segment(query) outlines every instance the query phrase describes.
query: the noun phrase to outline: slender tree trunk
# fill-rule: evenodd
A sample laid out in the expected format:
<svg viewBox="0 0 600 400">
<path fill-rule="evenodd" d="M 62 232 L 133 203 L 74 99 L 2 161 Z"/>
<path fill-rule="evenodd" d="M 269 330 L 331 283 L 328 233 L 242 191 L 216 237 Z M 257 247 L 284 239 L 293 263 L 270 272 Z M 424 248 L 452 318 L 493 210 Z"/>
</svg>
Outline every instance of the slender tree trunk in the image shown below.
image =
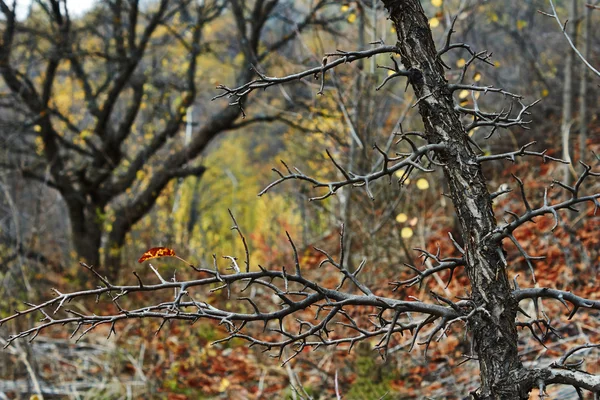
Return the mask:
<svg viewBox="0 0 600 400">
<path fill-rule="evenodd" d="M 585 162 L 587 149 L 586 143 L 587 139 L 587 126 L 588 122 L 587 109 L 587 94 L 589 74 L 589 68 L 581 68 L 580 95 L 579 129 L 580 127 L 579 146 L 580 153 L 579 157 L 580 161 Z M 585 58 L 589 60 L 590 54 L 591 26 L 591 17 L 592 11 L 590 8 L 584 7 L 583 15 L 584 19 L 583 35 L 582 40 L 583 45 L 582 52 Z"/>
<path fill-rule="evenodd" d="M 351 187 L 343 188 L 344 194 L 340 198 L 342 201 L 340 215 L 342 221 L 345 227 L 345 232 L 342 245 L 345 250 L 342 262 L 350 271 L 354 271 L 353 254 L 354 256 L 353 247 L 354 232 L 358 230 L 354 228 L 355 223 L 352 219 L 355 192 Z M 358 65 L 359 73 L 353 90 L 356 101 L 354 105 L 354 112 L 347 124 L 352 124 L 359 138 L 364 142 L 362 125 L 359 125 L 363 119 L 363 111 L 362 102 L 364 86 L 364 74 L 366 70 L 368 60 L 364 59 Z M 358 24 L 358 48 L 363 49 L 366 45 L 366 12 L 363 4 L 357 2 Z M 348 160 L 346 168 L 353 172 L 357 167 L 357 159 L 359 155 L 356 139 L 352 136 L 349 136 L 349 151 Z M 340 107 L 344 107 L 344 99 L 339 95 Z"/>
<path fill-rule="evenodd" d="M 518 357 L 516 318 L 517 304 L 511 292 L 502 254 L 503 250 L 501 243 L 491 241 L 485 237 L 496 228 L 491 199 L 480 165 L 468 142 L 468 136 L 454 108 L 454 101 L 445 79 L 443 67 L 436 56 L 436 51 L 428 21 L 419 0 L 383 0 L 396 29 L 402 64 L 411 72 L 409 80 L 417 98 L 422 99 L 419 103 L 419 111 L 422 117 L 428 142 L 444 144 L 447 148 L 438 153 L 451 194 L 460 225 L 467 261 L 466 270 L 470 283 L 471 299 L 480 310 L 470 325 L 474 347 L 480 366 L 481 386 L 477 393 L 479 399 L 528 399 L 527 389 L 521 389 L 514 379 L 514 373 L 523 367 Z"/>
<path fill-rule="evenodd" d="M 571 161 L 569 147 L 571 126 L 573 122 L 573 91 L 574 59 L 575 55 L 573 50 L 569 46 L 567 53 L 564 70 L 563 103 L 561 129 L 562 142 L 563 152 L 562 157 L 564 160 Z M 575 44 L 576 42 L 577 8 L 575 0 L 568 1 L 569 7 L 569 22 L 567 26 L 567 32 Z M 570 180 L 570 175 L 571 165 L 564 165 L 564 182 L 569 184 Z"/>
</svg>

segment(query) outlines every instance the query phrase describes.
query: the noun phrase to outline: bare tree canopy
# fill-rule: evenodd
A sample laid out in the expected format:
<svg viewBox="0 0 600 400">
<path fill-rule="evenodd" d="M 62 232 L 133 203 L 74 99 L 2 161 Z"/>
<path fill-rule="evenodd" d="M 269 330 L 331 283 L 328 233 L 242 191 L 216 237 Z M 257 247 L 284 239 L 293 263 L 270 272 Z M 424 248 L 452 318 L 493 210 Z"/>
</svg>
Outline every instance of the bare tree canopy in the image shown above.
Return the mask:
<svg viewBox="0 0 600 400">
<path fill-rule="evenodd" d="M 314 27 L 327 29 L 328 20 L 315 17 L 331 3 L 325 0 L 315 2 L 301 13 L 295 26 L 275 40 L 264 39 L 265 26 L 279 11 L 279 1 L 258 1 L 250 8 L 242 2 L 213 1 L 165 0 L 145 5 L 139 1 L 103 1 L 82 19 L 72 20 L 64 1 L 39 2 L 40 10 L 24 21 L 17 20 L 14 6 L 0 1 L 0 8 L 4 17 L 0 55 L 0 72 L 5 83 L 3 111 L 8 126 L 16 135 L 6 132 L 3 141 L 12 151 L 1 167 L 19 171 L 24 177 L 41 182 L 59 192 L 68 209 L 73 245 L 81 259 L 104 270 L 112 277 L 118 276 L 121 249 L 134 224 L 149 212 L 166 186 L 175 179 L 202 175 L 206 169 L 195 160 L 219 133 L 238 128 L 235 121 L 243 115 L 243 107 L 224 107 L 210 111 L 183 146 L 180 134 L 190 108 L 198 97 L 200 68 L 203 60 L 213 58 L 221 46 L 205 38 L 207 26 L 219 20 L 235 29 L 234 35 L 219 34 L 239 48 L 242 65 L 263 64 L 272 53 L 294 41 L 301 32 Z M 251 79 L 253 71 L 242 67 L 234 79 L 241 84 Z M 275 114 L 247 120 L 246 124 L 278 119 Z M 106 218 L 112 219 L 110 232 L 103 226 Z"/>
</svg>

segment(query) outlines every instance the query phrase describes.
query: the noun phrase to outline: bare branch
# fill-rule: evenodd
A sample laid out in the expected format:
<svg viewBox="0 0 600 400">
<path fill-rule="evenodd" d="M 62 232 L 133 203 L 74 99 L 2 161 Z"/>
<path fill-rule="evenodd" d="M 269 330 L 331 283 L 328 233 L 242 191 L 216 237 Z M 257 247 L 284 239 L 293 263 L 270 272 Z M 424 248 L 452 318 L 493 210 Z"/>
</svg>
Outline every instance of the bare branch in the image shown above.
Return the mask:
<svg viewBox="0 0 600 400">
<path fill-rule="evenodd" d="M 514 163 L 516 161 L 516 157 L 533 156 L 537 157 L 541 157 L 544 163 L 548 161 L 552 161 L 561 163 L 565 164 L 569 164 L 569 162 L 565 160 L 549 156 L 546 154 L 547 150 L 541 152 L 537 152 L 526 150 L 529 147 L 537 143 L 535 140 L 522 146 L 519 150 L 500 154 L 494 154 L 487 156 L 479 156 L 477 161 L 481 162 L 506 159 Z"/>
<path fill-rule="evenodd" d="M 552 214 L 555 220 L 555 225 L 550 229 L 553 230 L 558 226 L 558 211 L 568 209 L 568 210 L 577 211 L 574 206 L 581 203 L 589 202 L 594 204 L 594 215 L 600 207 L 600 193 L 593 194 L 585 196 L 580 196 L 579 193 L 581 186 L 587 178 L 600 176 L 600 173 L 591 171 L 591 166 L 580 162 L 584 169 L 573 186 L 570 186 L 560 182 L 555 181 L 554 183 L 571 193 L 571 198 L 562 202 L 552 205 L 549 202 L 546 189 L 544 196 L 544 204 L 538 208 L 532 209 L 526 199 L 522 182 L 518 180 L 521 191 L 522 198 L 527 211 L 520 216 L 514 212 L 506 211 L 514 217 L 513 221 L 504 225 L 500 226 L 488 234 L 484 239 L 488 239 L 496 242 L 511 236 L 513 231 L 525 223 L 532 222 L 535 217 Z"/>
<path fill-rule="evenodd" d="M 548 13 L 537 10 L 541 14 L 553 18 L 559 26 L 569 45 L 572 49 L 587 67 L 591 71 L 596 75 L 600 77 L 600 71 L 593 67 L 581 53 L 576 47 L 569 35 L 567 33 L 565 29 L 566 21 L 564 25 L 563 24 L 558 16 L 553 0 L 549 0 L 550 5 L 553 13 Z"/>
<path fill-rule="evenodd" d="M 231 274 L 221 275 L 215 265 L 215 269 L 194 268 L 209 277 L 179 282 L 175 280 L 166 281 L 153 266 L 151 267 L 161 283 L 144 285 L 136 274 L 137 285 L 114 285 L 91 268 L 86 266 L 102 284 L 95 289 L 64 293 L 54 290 L 56 297 L 38 305 L 27 304 L 27 308 L 0 320 L 0 325 L 19 317 L 37 312 L 44 316 L 38 325 L 7 338 L 7 345 L 20 338 L 28 337 L 32 340 L 41 332 L 52 326 L 70 324 L 75 325 L 74 336 L 77 332 L 81 338 L 99 326 L 108 324 L 112 334 L 117 323 L 128 319 L 141 318 L 154 318 L 162 320 L 161 326 L 168 321 L 177 320 L 193 322 L 203 318 L 217 321 L 228 329 L 229 335 L 218 342 L 239 338 L 247 340 L 251 346 L 258 345 L 268 350 L 279 349 L 277 355 L 280 359 L 284 349 L 290 345 L 294 354 L 283 362 L 287 362 L 298 354 L 304 348 L 337 345 L 344 343 L 352 345 L 358 341 L 368 338 L 382 336 L 384 341 L 378 348 L 385 352 L 392 334 L 426 325 L 440 319 L 433 332 L 443 331 L 449 323 L 467 317 L 470 311 L 461 309 L 467 304 L 436 305 L 417 301 L 405 301 L 375 295 L 356 279 L 363 265 L 352 274 L 325 252 L 327 262 L 333 265 L 345 279 L 352 281 L 365 295 L 358 295 L 340 291 L 341 285 L 334 289 L 329 289 L 299 274 L 299 262 L 295 251 L 296 274 L 287 274 L 284 270 L 269 270 L 262 268 L 255 272 L 235 272 Z M 212 291 L 232 288 L 236 284 L 246 282 L 245 287 L 257 285 L 269 290 L 284 302 L 281 308 L 271 311 L 262 311 L 250 297 L 238 298 L 249 303 L 254 310 L 250 313 L 236 312 L 219 309 L 203 301 L 196 301 L 190 289 L 206 288 Z M 92 297 L 99 299 L 106 294 L 117 309 L 117 313 L 105 315 L 87 315 L 63 307 L 74 300 Z M 363 328 L 343 308 L 352 306 L 375 307 L 381 316 L 387 310 L 393 310 L 395 317 L 391 324 L 383 318 L 375 325 L 375 329 Z M 168 293 L 174 292 L 172 299 L 132 310 L 124 310 L 116 300 L 139 292 Z M 271 335 L 279 336 L 275 339 L 263 340 L 241 331 L 251 321 L 262 321 L 266 327 L 270 321 L 279 321 L 279 327 L 266 330 Z M 283 320 L 313 306 L 318 310 L 316 323 L 296 319 L 298 329 L 296 333 L 285 330 Z M 358 334 L 329 339 L 327 335 L 331 323 L 343 326 Z M 403 317 L 409 313 L 425 314 L 425 319 L 412 322 Z M 284 283 L 284 289 L 275 284 L 276 280 Z M 52 316 L 63 312 L 68 315 L 57 317 Z M 319 316 L 320 311 L 326 311 L 323 317 Z M 338 322 L 339 317 L 349 322 Z M 295 291 L 294 286 L 303 288 Z M 292 301 L 290 296 L 294 296 L 297 300 Z M 426 342 L 431 340 L 432 332 Z M 210 289 L 220 283 L 219 287 Z"/>
<path fill-rule="evenodd" d="M 437 144 L 430 144 L 414 149 L 413 153 L 403 154 L 399 154 L 398 157 L 388 159 L 387 161 L 398 163 L 388 167 L 388 162 L 384 162 L 380 170 L 369 174 L 361 175 L 346 171 L 342 168 L 332 159 L 332 161 L 342 173 L 346 179 L 341 181 L 323 182 L 306 175 L 296 168 L 295 173 L 290 170 L 286 163 L 281 161 L 289 174 L 285 175 L 275 168 L 272 170 L 278 174 L 280 178 L 270 184 L 258 194 L 260 196 L 264 194 L 276 185 L 288 180 L 297 180 L 306 181 L 312 183 L 315 188 L 323 187 L 328 189 L 328 192 L 321 196 L 314 197 L 309 199 L 311 201 L 325 199 L 335 194 L 337 190 L 345 186 L 350 185 L 364 188 L 370 198 L 375 199 L 370 189 L 369 184 L 384 176 L 392 176 L 395 172 L 405 168 L 408 170 L 418 169 L 424 172 L 432 172 L 433 170 L 424 167 L 421 163 L 421 159 L 431 151 L 437 151 L 445 148 L 445 145 Z M 408 178 L 408 174 L 405 174 L 404 180 Z"/>
<path fill-rule="evenodd" d="M 529 288 L 527 289 L 520 289 L 513 291 L 514 298 L 519 302 L 525 299 L 551 298 L 557 300 L 567 307 L 567 302 L 571 303 L 574 307 L 570 310 L 569 317 L 570 320 L 580 308 L 600 310 L 600 300 L 591 300 L 580 297 L 570 292 L 555 289 L 545 288 Z"/>
<path fill-rule="evenodd" d="M 216 86 L 224 92 L 212 98 L 214 100 L 223 97 L 236 97 L 240 99 L 256 89 L 265 89 L 271 86 L 298 80 L 310 76 L 318 78 L 321 73 L 321 80 L 325 72 L 341 64 L 349 63 L 358 60 L 371 57 L 378 54 L 389 53 L 397 53 L 398 49 L 394 46 L 381 46 L 376 48 L 362 51 L 345 52 L 339 51 L 335 53 L 329 53 L 323 59 L 323 63 L 321 66 L 283 77 L 269 77 L 261 73 L 253 66 L 252 70 L 260 77 L 236 88 L 229 88 L 223 85 Z M 329 57 L 339 57 L 331 62 L 327 62 Z"/>
</svg>

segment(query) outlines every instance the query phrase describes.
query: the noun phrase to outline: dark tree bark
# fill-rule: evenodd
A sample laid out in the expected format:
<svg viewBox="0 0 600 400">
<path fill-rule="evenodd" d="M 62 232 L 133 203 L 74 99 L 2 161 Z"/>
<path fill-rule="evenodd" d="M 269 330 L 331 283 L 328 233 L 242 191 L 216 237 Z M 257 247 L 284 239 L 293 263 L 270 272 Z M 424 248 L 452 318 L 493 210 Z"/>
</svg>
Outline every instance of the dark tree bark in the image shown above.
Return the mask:
<svg viewBox="0 0 600 400">
<path fill-rule="evenodd" d="M 473 339 L 481 370 L 481 387 L 477 396 L 482 399 L 528 399 L 528 390 L 522 391 L 510 378 L 511 372 L 523 367 L 518 357 L 516 319 L 517 303 L 512 294 L 502 257 L 502 244 L 486 239 L 496 226 L 491 199 L 480 164 L 468 141 L 468 136 L 454 108 L 454 101 L 445 76 L 443 66 L 439 60 L 425 13 L 418 0 L 383 0 L 396 29 L 402 63 L 409 72 L 409 80 L 417 98 L 422 99 L 419 103 L 419 111 L 422 117 L 428 143 L 445 144 L 446 148 L 439 153 L 460 225 L 461 233 L 467 260 L 466 270 L 471 284 L 471 296 L 477 306 L 484 306 L 488 313 L 479 315 L 473 325 Z"/>
</svg>

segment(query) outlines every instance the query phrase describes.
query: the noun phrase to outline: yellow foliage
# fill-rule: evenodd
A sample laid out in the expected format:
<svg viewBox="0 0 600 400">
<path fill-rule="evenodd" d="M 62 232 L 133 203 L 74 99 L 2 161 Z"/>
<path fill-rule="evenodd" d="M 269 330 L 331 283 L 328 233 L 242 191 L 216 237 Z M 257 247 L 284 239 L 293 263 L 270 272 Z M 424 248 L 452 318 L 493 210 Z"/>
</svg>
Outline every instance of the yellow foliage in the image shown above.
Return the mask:
<svg viewBox="0 0 600 400">
<path fill-rule="evenodd" d="M 41 137 L 37 136 L 35 139 L 36 154 L 41 155 L 43 154 L 45 147 L 43 140 Z"/>
<path fill-rule="evenodd" d="M 414 233 L 413 234 L 413 230 L 409 227 L 403 227 L 401 231 L 401 237 L 404 239 L 408 239 L 412 237 Z"/>
<path fill-rule="evenodd" d="M 230 385 L 231 385 L 230 381 L 226 378 L 223 378 L 220 383 L 219 386 L 219 392 L 225 392 Z"/>
<path fill-rule="evenodd" d="M 417 188 L 421 190 L 425 190 L 429 188 L 429 183 L 426 179 L 422 178 L 421 178 L 417 180 L 416 184 Z"/>
<path fill-rule="evenodd" d="M 396 221 L 399 223 L 403 223 L 407 221 L 408 220 L 408 216 L 404 213 L 401 213 L 396 216 Z"/>
</svg>

